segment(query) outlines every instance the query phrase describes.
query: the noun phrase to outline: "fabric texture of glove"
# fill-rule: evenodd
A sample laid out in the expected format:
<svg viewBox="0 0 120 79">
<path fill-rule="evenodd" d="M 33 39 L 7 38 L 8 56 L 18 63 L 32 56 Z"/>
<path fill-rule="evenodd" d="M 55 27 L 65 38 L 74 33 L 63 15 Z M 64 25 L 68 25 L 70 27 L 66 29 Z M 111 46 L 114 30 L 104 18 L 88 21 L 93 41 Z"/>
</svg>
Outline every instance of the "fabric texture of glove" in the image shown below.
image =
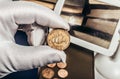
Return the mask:
<svg viewBox="0 0 120 79">
<path fill-rule="evenodd" d="M 14 36 L 18 28 L 19 24 L 31 24 L 36 23 L 45 27 L 47 26 L 53 28 L 61 28 L 69 30 L 69 26 L 61 17 L 57 15 L 51 10 L 43 6 L 38 5 L 34 3 L 25 1 L 12 1 L 8 0 L 10 1 L 5 1 L 1 2 L 0 0 L 0 78 L 1 78 L 13 72 L 25 70 L 31 69 L 43 66 L 49 63 L 57 62 L 61 61 L 65 62 L 66 60 L 66 53 L 65 55 L 64 51 L 60 51 L 49 47 L 50 46 L 37 46 L 42 43 L 41 42 L 43 39 L 44 35 L 44 31 L 42 28 L 32 29 L 35 30 L 27 34 L 30 35 L 28 34 L 32 35 L 28 37 L 32 40 L 28 40 L 33 46 L 22 46 L 15 43 Z M 37 43 L 36 41 L 37 38 Z M 29 29 L 29 26 L 28 27 Z"/>
</svg>

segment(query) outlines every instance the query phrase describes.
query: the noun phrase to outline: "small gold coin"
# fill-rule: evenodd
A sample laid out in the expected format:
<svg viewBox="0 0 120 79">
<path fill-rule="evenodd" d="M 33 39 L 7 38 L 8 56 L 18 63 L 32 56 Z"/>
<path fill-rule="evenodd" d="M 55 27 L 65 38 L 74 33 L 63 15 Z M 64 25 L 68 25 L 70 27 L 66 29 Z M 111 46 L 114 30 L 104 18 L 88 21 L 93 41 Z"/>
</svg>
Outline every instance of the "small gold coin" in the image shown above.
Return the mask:
<svg viewBox="0 0 120 79">
<path fill-rule="evenodd" d="M 53 48 L 60 50 L 65 50 L 70 44 L 70 36 L 68 32 L 68 31 L 61 29 L 54 29 L 56 30 L 52 30 L 48 35 L 47 40 L 48 45 Z"/>
<path fill-rule="evenodd" d="M 56 65 L 56 63 L 54 63 L 46 65 L 51 68 L 54 68 Z"/>
<path fill-rule="evenodd" d="M 55 73 L 52 69 L 49 68 L 45 68 L 42 72 L 42 76 L 47 79 L 51 79 L 53 77 Z"/>
<path fill-rule="evenodd" d="M 57 63 L 58 68 L 65 68 L 67 65 L 67 63 L 66 63 L 61 62 Z"/>
<path fill-rule="evenodd" d="M 60 69 L 58 72 L 58 76 L 62 78 L 66 78 L 68 75 L 68 71 L 64 69 Z"/>
</svg>

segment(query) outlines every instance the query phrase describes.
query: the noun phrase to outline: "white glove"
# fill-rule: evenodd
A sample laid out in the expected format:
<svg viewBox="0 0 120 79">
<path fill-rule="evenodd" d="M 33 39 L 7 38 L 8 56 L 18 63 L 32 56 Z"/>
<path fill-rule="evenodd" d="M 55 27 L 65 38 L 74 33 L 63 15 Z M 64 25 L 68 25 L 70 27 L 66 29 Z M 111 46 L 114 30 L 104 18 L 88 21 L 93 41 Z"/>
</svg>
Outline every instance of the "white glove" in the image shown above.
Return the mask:
<svg viewBox="0 0 120 79">
<path fill-rule="evenodd" d="M 63 62 L 66 61 L 66 56 L 64 52 L 51 48 L 48 46 L 23 46 L 15 44 L 14 36 L 17 30 L 19 24 L 32 24 L 35 22 L 40 25 L 47 26 L 54 28 L 61 28 L 69 30 L 69 25 L 63 21 L 63 19 L 59 16 L 58 16 L 51 10 L 47 8 L 36 4 L 31 2 L 19 1 L 10 1 L 6 2 L 1 2 L 0 5 L 0 78 L 1 78 L 13 72 L 25 70 L 31 69 L 43 66 L 47 64 L 48 63 L 63 61 Z M 37 45 L 37 44 L 33 42 L 35 41 L 34 37 L 34 35 L 36 39 L 37 37 L 41 40 L 44 35 L 44 32 L 40 27 L 39 31 L 33 31 L 39 33 L 39 37 L 38 34 L 34 33 L 31 32 L 31 36 L 30 37 L 32 38 L 33 44 Z M 37 42 L 40 43 L 40 41 Z"/>
</svg>

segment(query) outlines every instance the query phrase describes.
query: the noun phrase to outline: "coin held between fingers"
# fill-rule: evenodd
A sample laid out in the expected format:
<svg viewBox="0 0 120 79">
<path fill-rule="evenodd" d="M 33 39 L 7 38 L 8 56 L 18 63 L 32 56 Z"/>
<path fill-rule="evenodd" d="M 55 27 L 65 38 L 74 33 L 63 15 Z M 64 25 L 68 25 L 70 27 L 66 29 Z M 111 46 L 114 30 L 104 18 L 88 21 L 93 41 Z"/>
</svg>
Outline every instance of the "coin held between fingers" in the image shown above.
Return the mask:
<svg viewBox="0 0 120 79">
<path fill-rule="evenodd" d="M 69 33 L 65 30 L 61 29 L 56 29 L 52 30 L 48 35 L 47 40 L 48 45 L 53 48 L 60 50 L 65 50 L 67 47 L 68 49 L 68 47 L 70 44 L 70 37 Z"/>
</svg>

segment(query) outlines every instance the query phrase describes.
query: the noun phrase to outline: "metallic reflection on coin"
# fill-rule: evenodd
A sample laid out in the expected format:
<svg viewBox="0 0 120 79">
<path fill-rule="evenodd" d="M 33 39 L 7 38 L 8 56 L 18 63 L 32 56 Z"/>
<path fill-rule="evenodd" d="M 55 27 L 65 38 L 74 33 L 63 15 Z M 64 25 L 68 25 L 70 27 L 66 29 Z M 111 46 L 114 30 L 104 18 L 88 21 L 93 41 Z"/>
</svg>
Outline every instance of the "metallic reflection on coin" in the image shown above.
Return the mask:
<svg viewBox="0 0 120 79">
<path fill-rule="evenodd" d="M 66 78 L 68 75 L 68 71 L 64 69 L 60 69 L 58 72 L 58 76 L 62 78 Z"/>
<path fill-rule="evenodd" d="M 57 64 L 58 68 L 66 68 L 67 64 L 68 63 L 60 62 L 58 63 Z"/>
<path fill-rule="evenodd" d="M 42 72 L 42 75 L 44 78 L 51 79 L 54 75 L 55 74 L 53 70 L 49 68 L 45 68 Z"/>
<path fill-rule="evenodd" d="M 68 31 L 61 29 L 56 29 L 52 30 L 48 35 L 47 40 L 48 45 L 53 48 L 60 50 L 65 50 L 70 44 L 70 36 L 68 32 Z"/>
</svg>

